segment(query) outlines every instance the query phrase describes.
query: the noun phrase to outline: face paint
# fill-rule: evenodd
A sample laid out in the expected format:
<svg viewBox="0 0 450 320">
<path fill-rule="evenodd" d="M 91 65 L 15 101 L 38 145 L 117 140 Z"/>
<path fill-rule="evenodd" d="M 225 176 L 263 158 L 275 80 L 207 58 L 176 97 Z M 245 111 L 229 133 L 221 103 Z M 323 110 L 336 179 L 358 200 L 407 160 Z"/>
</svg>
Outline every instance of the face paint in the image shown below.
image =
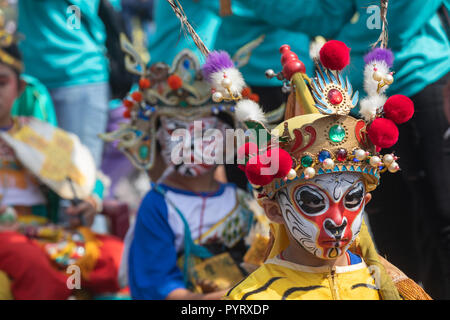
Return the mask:
<svg viewBox="0 0 450 320">
<path fill-rule="evenodd" d="M 347 173 L 322 174 L 313 179 L 289 186 L 278 193 L 278 199 L 287 228 L 294 239 L 306 250 L 316 256 L 323 259 L 335 259 L 344 253 L 354 240 L 360 231 L 364 206 L 365 188 L 361 175 L 356 173 Z"/>
<path fill-rule="evenodd" d="M 161 146 L 161 154 L 167 165 L 173 165 L 176 171 L 181 174 L 187 176 L 197 176 L 205 174 L 215 168 L 216 164 L 216 152 L 222 152 L 225 133 L 225 129 L 231 128 L 216 117 L 203 118 L 193 121 L 185 121 L 172 118 L 161 117 L 161 126 L 156 134 Z M 181 157 L 178 151 L 183 153 L 183 161 L 173 161 L 173 150 L 177 150 L 176 154 Z M 183 137 L 172 134 L 184 132 Z M 185 151 L 188 151 L 186 156 Z"/>
</svg>

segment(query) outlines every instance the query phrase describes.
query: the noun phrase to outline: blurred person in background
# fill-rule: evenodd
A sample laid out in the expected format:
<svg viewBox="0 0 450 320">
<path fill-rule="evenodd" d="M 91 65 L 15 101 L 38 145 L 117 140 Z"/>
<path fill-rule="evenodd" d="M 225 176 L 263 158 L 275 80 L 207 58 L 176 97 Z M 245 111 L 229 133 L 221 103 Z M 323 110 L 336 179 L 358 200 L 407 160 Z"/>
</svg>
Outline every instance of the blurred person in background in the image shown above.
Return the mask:
<svg viewBox="0 0 450 320">
<path fill-rule="evenodd" d="M 101 161 L 103 142 L 96 136 L 105 131 L 108 113 L 108 105 L 110 97 L 108 61 L 105 48 L 106 36 L 105 27 L 98 14 L 101 0 L 66 0 L 62 1 L 42 0 L 23 0 L 18 3 L 19 12 L 18 25 L 19 32 L 25 36 L 25 40 L 21 42 L 20 48 L 24 55 L 24 61 L 26 73 L 39 79 L 49 90 L 53 100 L 58 121 L 60 127 L 78 135 L 82 142 L 90 149 L 98 167 Z M 112 1 L 116 6 L 120 3 L 116 0 Z"/>
<path fill-rule="evenodd" d="M 91 228 L 97 213 L 101 211 L 101 201 L 103 186 L 97 175 L 94 161 L 88 149 L 80 144 L 79 140 L 75 135 L 54 127 L 49 121 L 45 122 L 32 117 L 36 101 L 29 95 L 39 92 L 30 87 L 29 93 L 17 100 L 27 84 L 21 77 L 23 66 L 21 55 L 16 43 L 17 37 L 0 29 L 0 137 L 0 178 L 0 299 L 66 299 L 73 294 L 79 297 L 98 297 L 107 293 L 115 294 L 119 289 L 117 279 L 118 266 L 123 245 L 120 240 L 112 236 L 100 235 L 93 232 Z M 78 267 L 80 287 L 68 285 L 70 278 L 69 266 Z M 16 117 L 12 112 L 13 107 L 18 107 L 21 117 Z M 76 287 L 84 290 L 71 290 Z"/>
<path fill-rule="evenodd" d="M 183 49 L 187 49 L 191 51 L 203 62 L 204 58 L 192 40 L 184 33 L 180 27 L 180 23 L 166 0 L 154 0 L 153 5 L 152 18 L 154 25 L 154 29 L 148 35 L 148 51 L 151 64 L 162 62 L 167 64 L 171 64 L 176 55 Z M 183 1 L 183 7 L 190 20 L 191 24 L 195 27 L 197 32 L 207 47 L 214 48 L 218 27 L 220 26 L 221 20 L 218 16 L 211 12 L 198 6 L 195 1 L 190 0 L 188 1 Z M 150 179 L 155 182 L 159 179 L 166 168 L 163 160 L 157 156 L 156 163 L 149 172 Z M 219 178 L 223 183 L 225 179 L 223 174 L 219 174 Z"/>
</svg>

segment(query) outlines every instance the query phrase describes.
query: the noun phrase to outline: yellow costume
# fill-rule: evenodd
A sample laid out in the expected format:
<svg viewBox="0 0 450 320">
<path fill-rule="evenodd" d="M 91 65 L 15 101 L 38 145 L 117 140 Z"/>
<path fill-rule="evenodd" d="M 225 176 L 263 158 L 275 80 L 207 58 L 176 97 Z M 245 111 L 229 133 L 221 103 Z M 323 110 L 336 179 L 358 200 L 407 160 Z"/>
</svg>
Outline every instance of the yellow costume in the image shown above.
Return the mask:
<svg viewBox="0 0 450 320">
<path fill-rule="evenodd" d="M 234 300 L 346 300 L 350 299 L 355 300 L 379 300 L 380 296 L 374 281 L 364 261 L 353 265 L 332 268 L 328 267 L 310 267 L 297 264 L 276 257 L 266 261 L 264 265 L 258 269 L 243 281 L 236 287 L 230 290 L 225 299 Z"/>
</svg>

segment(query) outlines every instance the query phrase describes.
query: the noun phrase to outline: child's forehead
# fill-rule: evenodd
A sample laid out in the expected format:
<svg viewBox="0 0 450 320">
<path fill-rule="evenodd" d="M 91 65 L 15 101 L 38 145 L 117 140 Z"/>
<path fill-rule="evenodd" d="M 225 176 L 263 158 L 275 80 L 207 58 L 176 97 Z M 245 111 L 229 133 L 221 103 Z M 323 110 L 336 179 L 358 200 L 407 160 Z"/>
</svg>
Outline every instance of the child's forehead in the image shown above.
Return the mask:
<svg viewBox="0 0 450 320">
<path fill-rule="evenodd" d="M 13 69 L 9 66 L 5 64 L 0 62 L 0 77 L 9 77 L 15 75 L 15 73 Z"/>
<path fill-rule="evenodd" d="M 297 183 L 293 183 L 288 186 L 288 191 L 290 194 L 302 186 L 306 185 L 315 186 L 331 194 L 335 193 L 337 188 L 341 190 L 341 191 L 345 191 L 350 188 L 357 184 L 359 181 L 363 182 L 363 178 L 362 174 L 351 172 L 341 172 L 337 173 L 323 174 L 308 180 L 302 180 Z"/>
</svg>

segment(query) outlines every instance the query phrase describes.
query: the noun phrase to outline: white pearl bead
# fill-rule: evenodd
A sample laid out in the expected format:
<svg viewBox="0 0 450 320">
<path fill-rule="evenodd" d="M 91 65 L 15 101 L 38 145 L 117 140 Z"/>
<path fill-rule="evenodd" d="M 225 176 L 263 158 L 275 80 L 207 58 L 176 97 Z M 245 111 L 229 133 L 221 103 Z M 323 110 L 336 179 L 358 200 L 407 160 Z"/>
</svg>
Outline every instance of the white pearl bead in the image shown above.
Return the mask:
<svg viewBox="0 0 450 320">
<path fill-rule="evenodd" d="M 355 149 L 355 155 L 356 159 L 360 160 L 361 161 L 365 159 L 366 157 L 366 153 L 365 151 L 361 149 L 357 149 L 356 151 Z"/>
<path fill-rule="evenodd" d="M 221 92 L 214 92 L 212 96 L 213 101 L 216 102 L 222 102 L 223 98 L 223 96 Z"/>
<path fill-rule="evenodd" d="M 323 161 L 323 167 L 328 170 L 330 170 L 334 168 L 334 161 L 330 158 L 328 158 Z"/>
<path fill-rule="evenodd" d="M 221 85 L 225 88 L 230 88 L 232 86 L 232 82 L 230 78 L 224 78 L 221 83 Z"/>
<path fill-rule="evenodd" d="M 310 167 L 309 167 L 304 170 L 305 177 L 306 179 L 310 179 L 314 177 L 316 173 L 314 168 Z"/>
<path fill-rule="evenodd" d="M 381 73 L 377 71 L 376 70 L 373 74 L 373 79 L 376 81 L 381 81 L 382 79 L 383 78 Z"/>
<path fill-rule="evenodd" d="M 267 69 L 265 73 L 266 77 L 270 79 L 276 76 L 276 75 L 273 69 Z"/>
<path fill-rule="evenodd" d="M 388 167 L 388 171 L 392 173 L 393 173 L 397 172 L 400 168 L 398 164 L 395 161 L 391 163 Z"/>
<path fill-rule="evenodd" d="M 296 178 L 297 176 L 297 174 L 295 170 L 293 169 L 291 169 L 288 174 L 287 177 L 290 180 L 292 180 Z"/>
<path fill-rule="evenodd" d="M 385 165 L 390 165 L 395 160 L 392 154 L 387 154 L 383 156 L 383 161 Z"/>
<path fill-rule="evenodd" d="M 384 82 L 389 85 L 393 83 L 394 81 L 394 79 L 392 75 L 389 74 L 384 77 Z"/>
<path fill-rule="evenodd" d="M 376 156 L 374 156 L 370 158 L 370 165 L 374 167 L 378 167 L 380 165 L 381 161 L 380 157 Z"/>
</svg>

